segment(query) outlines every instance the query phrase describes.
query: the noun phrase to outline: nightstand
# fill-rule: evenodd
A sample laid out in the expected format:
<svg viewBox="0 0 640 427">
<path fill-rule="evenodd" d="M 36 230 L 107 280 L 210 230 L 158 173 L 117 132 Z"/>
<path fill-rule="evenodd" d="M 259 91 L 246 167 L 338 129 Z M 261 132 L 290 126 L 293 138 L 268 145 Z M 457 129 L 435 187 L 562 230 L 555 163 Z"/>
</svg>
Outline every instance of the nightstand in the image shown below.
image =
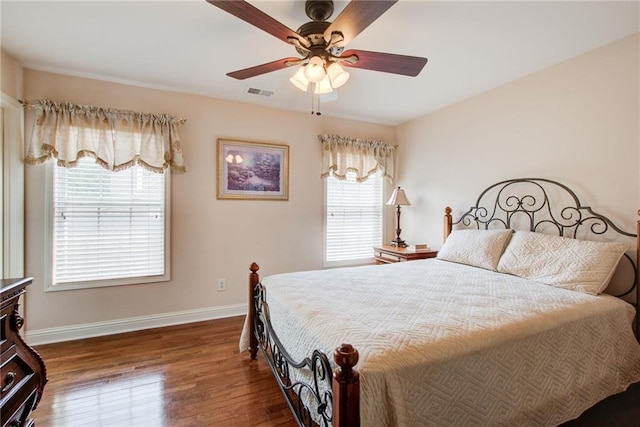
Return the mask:
<svg viewBox="0 0 640 427">
<path fill-rule="evenodd" d="M 437 256 L 438 251 L 434 250 L 410 250 L 406 248 L 396 247 L 389 245 L 381 245 L 383 246 L 373 247 L 376 264 L 383 264 L 417 260 L 422 259 L 433 258 Z"/>
</svg>

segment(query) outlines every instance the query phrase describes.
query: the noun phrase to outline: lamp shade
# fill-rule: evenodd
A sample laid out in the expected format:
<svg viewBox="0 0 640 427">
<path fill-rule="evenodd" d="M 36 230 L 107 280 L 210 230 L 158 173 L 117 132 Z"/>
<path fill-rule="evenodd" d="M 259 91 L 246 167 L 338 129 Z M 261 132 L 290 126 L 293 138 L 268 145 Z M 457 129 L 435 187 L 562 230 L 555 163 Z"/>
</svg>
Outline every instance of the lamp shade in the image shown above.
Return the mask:
<svg viewBox="0 0 640 427">
<path fill-rule="evenodd" d="M 330 80 L 328 76 L 325 76 L 321 81 L 315 84 L 314 94 L 324 94 L 331 93 L 333 90 L 331 86 Z"/>
<path fill-rule="evenodd" d="M 403 206 L 407 206 L 411 205 L 404 191 L 404 190 L 399 187 L 397 187 L 393 192 L 392 196 L 390 198 L 386 204 L 388 205 Z"/>
<path fill-rule="evenodd" d="M 296 73 L 295 75 L 290 78 L 290 82 L 299 89 L 306 92 L 308 87 L 309 82 L 305 76 L 304 71 L 304 67 L 300 67 Z"/>
<path fill-rule="evenodd" d="M 333 62 L 327 69 L 327 73 L 331 81 L 332 87 L 337 89 L 346 83 L 350 76 L 350 74 L 343 69 L 337 62 Z"/>
</svg>

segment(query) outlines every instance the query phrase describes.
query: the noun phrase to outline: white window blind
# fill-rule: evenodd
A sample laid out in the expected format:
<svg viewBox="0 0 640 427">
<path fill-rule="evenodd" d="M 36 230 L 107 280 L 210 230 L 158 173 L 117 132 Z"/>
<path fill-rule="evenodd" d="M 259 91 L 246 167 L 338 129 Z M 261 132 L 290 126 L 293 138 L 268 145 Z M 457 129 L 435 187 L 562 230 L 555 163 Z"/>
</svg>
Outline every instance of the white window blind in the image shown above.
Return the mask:
<svg viewBox="0 0 640 427">
<path fill-rule="evenodd" d="M 151 172 L 137 166 L 117 172 L 108 171 L 95 163 L 93 158 L 81 158 L 75 168 L 54 167 L 53 276 L 53 285 L 70 284 L 116 279 L 161 276 L 165 274 L 165 218 L 165 175 Z"/>
<path fill-rule="evenodd" d="M 383 228 L 383 205 L 382 196 L 383 180 L 380 174 L 371 175 L 366 181 L 360 183 L 356 182 L 354 173 L 349 172 L 346 180 L 339 180 L 331 176 L 326 178 L 326 202 L 325 263 L 336 263 L 348 261 L 362 261 L 373 257 L 373 245 L 381 245 Z"/>
</svg>

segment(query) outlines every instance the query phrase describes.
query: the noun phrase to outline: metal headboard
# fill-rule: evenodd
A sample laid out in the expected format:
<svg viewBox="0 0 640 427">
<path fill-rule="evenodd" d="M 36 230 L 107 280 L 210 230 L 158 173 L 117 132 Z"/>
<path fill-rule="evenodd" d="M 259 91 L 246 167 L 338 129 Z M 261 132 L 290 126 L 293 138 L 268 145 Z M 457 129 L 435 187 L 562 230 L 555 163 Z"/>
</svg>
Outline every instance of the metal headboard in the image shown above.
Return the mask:
<svg viewBox="0 0 640 427">
<path fill-rule="evenodd" d="M 636 234 L 625 231 L 618 227 L 606 216 L 593 211 L 591 207 L 582 204 L 575 193 L 565 185 L 552 180 L 541 178 L 521 178 L 502 181 L 492 185 L 482 192 L 473 206 L 454 223 L 449 206 L 445 210 L 445 239 L 455 226 L 480 229 L 501 228 L 524 230 L 587 240 L 615 240 L 630 238 L 635 239 L 635 260 L 626 252 L 624 258 L 628 263 L 629 274 L 622 290 L 614 295 L 621 298 L 631 296 L 635 289 L 635 301 L 626 300 L 635 305 L 637 311 L 640 306 L 640 296 L 638 280 L 638 268 L 640 256 L 640 220 L 638 222 Z M 640 337 L 640 315 L 636 314 L 636 335 Z"/>
</svg>

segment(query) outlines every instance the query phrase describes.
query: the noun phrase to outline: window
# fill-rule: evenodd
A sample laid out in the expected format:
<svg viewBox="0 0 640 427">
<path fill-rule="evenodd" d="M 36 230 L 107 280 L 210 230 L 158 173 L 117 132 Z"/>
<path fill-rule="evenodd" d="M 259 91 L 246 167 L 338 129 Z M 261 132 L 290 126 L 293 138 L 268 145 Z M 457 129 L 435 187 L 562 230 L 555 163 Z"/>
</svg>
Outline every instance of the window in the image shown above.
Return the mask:
<svg viewBox="0 0 640 427">
<path fill-rule="evenodd" d="M 354 173 L 348 172 L 346 180 L 339 180 L 330 175 L 325 180 L 325 259 L 324 266 L 334 266 L 361 263 L 370 260 L 373 256 L 373 246 L 382 244 L 383 222 L 383 178 L 379 173 L 371 176 L 365 181 L 361 183 L 356 182 Z"/>
<path fill-rule="evenodd" d="M 22 103 L 35 112 L 29 146 L 24 160 L 27 164 L 40 165 L 55 157 L 57 165 L 51 167 L 46 184 L 47 204 L 47 220 L 45 224 L 45 258 L 50 261 L 44 279 L 47 291 L 153 282 L 169 280 L 170 176 L 167 169 L 177 172 L 186 171 L 177 127 L 186 120 L 166 114 L 153 114 L 41 99 Z"/>
<path fill-rule="evenodd" d="M 52 245 L 52 277 L 50 290 L 74 289 L 87 287 L 108 286 L 169 280 L 168 262 L 169 252 L 169 206 L 168 201 L 169 173 L 153 173 L 139 166 L 132 167 L 118 172 L 112 172 L 95 163 L 94 158 L 80 158 L 77 167 L 69 168 L 54 166 L 52 189 L 53 194 Z"/>
</svg>

